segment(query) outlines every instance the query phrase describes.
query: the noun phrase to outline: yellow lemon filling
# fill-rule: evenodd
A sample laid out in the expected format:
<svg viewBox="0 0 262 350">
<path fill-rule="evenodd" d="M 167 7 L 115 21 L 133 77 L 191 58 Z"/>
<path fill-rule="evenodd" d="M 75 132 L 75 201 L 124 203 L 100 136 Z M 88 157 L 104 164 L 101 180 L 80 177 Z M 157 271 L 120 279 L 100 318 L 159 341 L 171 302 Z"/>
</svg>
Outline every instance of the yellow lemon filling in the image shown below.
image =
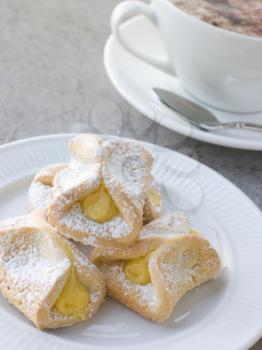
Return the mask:
<svg viewBox="0 0 262 350">
<path fill-rule="evenodd" d="M 151 188 L 152 189 L 150 189 L 148 194 L 149 194 L 150 201 L 151 201 L 154 207 L 159 207 L 161 203 L 161 198 L 158 192 L 157 192 Z"/>
<path fill-rule="evenodd" d="M 90 300 L 89 294 L 86 289 L 82 284 L 80 280 L 77 275 L 75 268 L 73 267 L 74 261 L 74 257 L 71 250 L 64 241 L 61 240 L 60 242 L 63 248 L 72 264 L 67 281 L 60 295 L 54 304 L 54 308 L 60 313 L 65 316 L 71 316 L 83 319 L 85 318 L 86 312 L 85 310 Z"/>
<path fill-rule="evenodd" d="M 80 281 L 76 273 L 74 268 L 71 268 L 68 279 L 61 293 L 54 306 L 56 310 L 60 313 L 65 316 L 71 316 L 79 318 L 84 319 L 86 313 L 85 309 L 88 304 L 90 299 L 89 294 Z"/>
<path fill-rule="evenodd" d="M 129 280 L 135 284 L 144 285 L 150 284 L 151 280 L 148 265 L 149 255 L 146 256 L 128 260 L 124 262 L 123 269 L 124 272 L 128 280 Z"/>
<path fill-rule="evenodd" d="M 89 196 L 82 201 L 82 208 L 85 215 L 90 219 L 94 221 L 99 223 L 103 223 L 109 221 L 115 217 L 119 214 L 119 212 L 113 200 L 104 185 L 101 185 L 98 189 Z"/>
</svg>

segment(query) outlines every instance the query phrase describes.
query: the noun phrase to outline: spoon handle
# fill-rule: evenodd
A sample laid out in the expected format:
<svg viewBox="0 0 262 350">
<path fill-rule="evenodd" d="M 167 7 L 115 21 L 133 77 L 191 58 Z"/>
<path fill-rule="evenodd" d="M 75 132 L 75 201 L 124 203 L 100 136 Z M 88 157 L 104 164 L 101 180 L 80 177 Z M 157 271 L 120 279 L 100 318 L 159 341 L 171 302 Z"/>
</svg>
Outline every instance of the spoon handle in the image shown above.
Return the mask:
<svg viewBox="0 0 262 350">
<path fill-rule="evenodd" d="M 227 129 L 241 129 L 253 131 L 260 132 L 262 133 L 262 124 L 247 122 L 229 122 L 231 123 L 211 124 L 201 124 L 201 127 L 209 131 L 217 131 Z"/>
<path fill-rule="evenodd" d="M 242 122 L 240 126 L 240 129 L 244 129 L 253 131 L 262 132 L 262 124 L 252 123 L 246 122 Z"/>
</svg>

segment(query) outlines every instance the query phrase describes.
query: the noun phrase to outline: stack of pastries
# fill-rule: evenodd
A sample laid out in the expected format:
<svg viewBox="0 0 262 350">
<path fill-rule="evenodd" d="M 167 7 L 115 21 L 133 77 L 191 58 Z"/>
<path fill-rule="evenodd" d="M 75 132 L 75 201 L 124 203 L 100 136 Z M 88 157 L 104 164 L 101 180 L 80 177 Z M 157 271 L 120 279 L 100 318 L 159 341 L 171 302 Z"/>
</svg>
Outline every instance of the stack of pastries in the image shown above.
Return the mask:
<svg viewBox="0 0 262 350">
<path fill-rule="evenodd" d="M 3 295 L 40 329 L 64 327 L 86 320 L 91 319 L 104 301 L 107 294 L 143 317 L 158 322 L 163 322 L 168 319 L 174 307 L 186 292 L 211 279 L 215 279 L 220 273 L 220 260 L 216 251 L 202 235 L 191 227 L 190 223 L 184 214 L 176 212 L 163 215 L 161 193 L 159 188 L 151 174 L 154 158 L 151 152 L 138 142 L 121 139 L 104 140 L 96 135 L 80 134 L 69 142 L 70 162 L 50 165 L 38 172 L 33 180 L 29 189 L 29 214 L 0 222 L 0 290 Z M 89 257 L 80 252 L 74 241 L 94 248 Z"/>
</svg>

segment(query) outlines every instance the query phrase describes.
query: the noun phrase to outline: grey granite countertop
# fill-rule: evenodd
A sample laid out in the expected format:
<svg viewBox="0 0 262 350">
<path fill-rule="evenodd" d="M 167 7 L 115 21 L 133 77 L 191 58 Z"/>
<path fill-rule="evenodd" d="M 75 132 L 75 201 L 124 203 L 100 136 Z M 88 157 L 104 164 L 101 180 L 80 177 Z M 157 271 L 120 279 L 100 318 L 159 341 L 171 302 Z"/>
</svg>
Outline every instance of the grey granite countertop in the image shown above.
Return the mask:
<svg viewBox="0 0 262 350">
<path fill-rule="evenodd" d="M 135 110 L 123 100 L 110 84 L 103 67 L 103 48 L 110 31 L 109 24 L 110 13 L 119 0 L 47 0 L 43 1 L 27 0 L 1 0 L 0 8 L 0 143 L 3 143 L 18 139 L 44 134 L 68 132 L 83 132 L 88 131 L 128 136 L 160 144 L 195 158 L 218 171 L 238 186 L 262 209 L 262 158 L 261 153 L 222 148 L 185 138 L 153 123 Z M 262 340 L 252 350 L 262 350 Z"/>
</svg>

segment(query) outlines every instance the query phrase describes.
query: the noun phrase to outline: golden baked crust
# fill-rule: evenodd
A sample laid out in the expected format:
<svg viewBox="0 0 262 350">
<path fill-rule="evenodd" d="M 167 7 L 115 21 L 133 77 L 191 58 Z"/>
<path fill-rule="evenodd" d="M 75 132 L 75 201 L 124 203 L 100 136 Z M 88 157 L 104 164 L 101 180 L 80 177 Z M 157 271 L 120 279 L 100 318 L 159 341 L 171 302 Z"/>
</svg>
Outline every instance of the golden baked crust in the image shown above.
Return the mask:
<svg viewBox="0 0 262 350">
<path fill-rule="evenodd" d="M 42 210 L 33 211 L 30 215 L 10 219 L 0 222 L 0 290 L 4 297 L 17 308 L 40 329 L 47 328 L 55 328 L 67 326 L 89 319 L 94 315 L 101 304 L 104 300 L 105 294 L 105 282 L 103 276 L 99 271 L 74 245 L 64 238 L 58 235 L 54 229 L 46 222 Z M 61 244 L 61 240 L 68 246 L 69 246 L 74 258 L 74 267 L 79 278 L 83 286 L 87 288 L 90 298 L 84 317 L 80 319 L 72 316 L 64 316 L 54 309 L 53 306 L 63 290 L 69 274 L 71 263 Z"/>
<path fill-rule="evenodd" d="M 88 245 L 102 244 L 107 245 L 129 245 L 136 240 L 142 225 L 143 209 L 145 201 L 145 193 L 151 180 L 150 174 L 153 160 L 152 154 L 139 143 L 120 139 L 105 141 L 94 135 L 83 134 L 72 139 L 69 144 L 71 159 L 70 165 L 56 174 L 53 180 L 53 187 L 51 203 L 48 208 L 48 220 L 59 232 L 67 237 Z M 98 189 L 102 182 L 113 200 L 119 212 L 116 217 L 105 223 L 98 223 L 85 216 L 81 207 L 80 202 Z"/>
<path fill-rule="evenodd" d="M 173 309 L 177 303 L 186 292 L 207 281 L 216 278 L 220 272 L 220 260 L 216 251 L 204 237 L 194 231 L 191 232 L 188 220 L 180 213 L 172 213 L 157 219 L 144 227 L 139 238 L 133 247 L 125 248 L 110 248 L 101 246 L 94 248 L 91 258 L 94 263 L 98 266 L 105 276 L 108 294 L 145 318 L 158 322 L 164 322 L 170 315 Z M 123 270 L 123 261 L 140 257 L 145 256 L 150 253 L 148 266 L 151 279 L 151 283 L 144 285 L 138 285 L 133 283 L 127 279 Z"/>
<path fill-rule="evenodd" d="M 51 202 L 52 197 L 53 185 L 53 181 L 56 174 L 60 171 L 68 167 L 68 163 L 58 163 L 49 165 L 40 170 L 33 179 L 29 189 L 28 197 L 29 211 L 32 211 L 38 209 L 43 209 L 47 213 L 48 208 Z M 160 189 L 153 178 L 152 179 L 149 184 L 149 188 L 145 195 L 145 201 L 143 211 L 143 223 L 144 225 L 157 218 L 160 217 L 162 210 L 161 192 Z M 153 189 L 160 198 L 160 203 L 156 206 L 152 201 L 149 195 L 149 190 Z"/>
<path fill-rule="evenodd" d="M 28 200 L 29 212 L 37 209 L 43 209 L 46 213 L 49 205 L 50 205 L 52 193 L 54 176 L 60 171 L 64 169 L 69 164 L 65 163 L 59 163 L 57 164 L 52 164 L 47 166 L 40 170 L 33 179 L 29 189 L 28 196 Z"/>
<path fill-rule="evenodd" d="M 154 220 L 155 219 L 160 217 L 162 213 L 162 203 L 161 192 L 160 188 L 152 176 L 151 175 L 151 180 L 149 184 L 149 188 L 147 189 L 145 197 L 145 202 L 143 212 L 143 224 L 145 225 Z M 157 204 L 153 201 L 150 195 L 150 191 L 154 191 L 155 195 L 159 197 L 159 203 Z"/>
</svg>

